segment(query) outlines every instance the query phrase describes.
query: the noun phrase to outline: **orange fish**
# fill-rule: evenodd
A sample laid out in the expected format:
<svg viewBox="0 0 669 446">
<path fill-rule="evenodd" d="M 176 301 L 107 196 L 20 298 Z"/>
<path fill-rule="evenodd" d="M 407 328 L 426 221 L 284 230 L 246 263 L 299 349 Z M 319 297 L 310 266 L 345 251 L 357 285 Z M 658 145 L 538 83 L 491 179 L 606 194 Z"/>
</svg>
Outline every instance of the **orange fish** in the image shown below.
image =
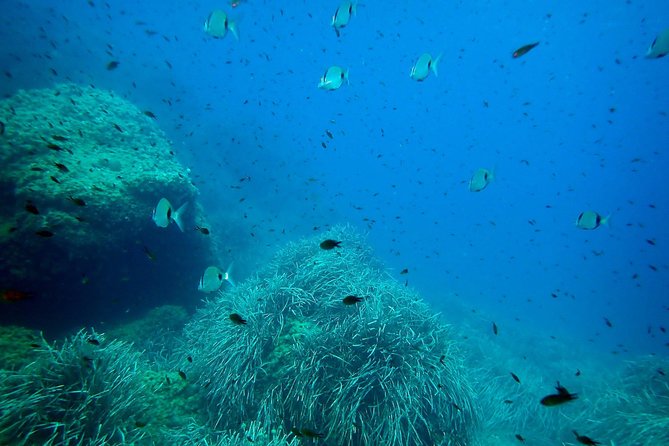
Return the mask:
<svg viewBox="0 0 669 446">
<path fill-rule="evenodd" d="M 33 296 L 31 294 L 20 290 L 12 289 L 4 290 L 0 293 L 0 299 L 7 302 L 17 302 L 22 301 L 28 299 Z"/>
</svg>

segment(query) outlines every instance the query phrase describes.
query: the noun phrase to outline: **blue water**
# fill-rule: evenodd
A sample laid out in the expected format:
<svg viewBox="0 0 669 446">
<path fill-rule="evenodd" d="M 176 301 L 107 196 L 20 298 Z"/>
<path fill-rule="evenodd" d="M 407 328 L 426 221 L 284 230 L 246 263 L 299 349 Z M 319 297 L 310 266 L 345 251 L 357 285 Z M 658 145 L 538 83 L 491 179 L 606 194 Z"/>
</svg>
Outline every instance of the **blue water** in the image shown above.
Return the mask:
<svg viewBox="0 0 669 446">
<path fill-rule="evenodd" d="M 0 68 L 9 75 L 1 76 L 0 95 L 70 81 L 112 90 L 158 116 L 158 123 L 173 141 L 179 160 L 189 168 L 213 226 L 236 224 L 231 246 L 269 255 L 286 242 L 346 222 L 366 232 L 379 257 L 448 318 L 448 301 L 480 314 L 500 327 L 591 345 L 601 351 L 667 354 L 669 338 L 659 327 L 669 327 L 668 208 L 666 174 L 669 169 L 669 59 L 649 60 L 643 56 L 658 32 L 669 26 L 669 3 L 662 1 L 567 1 L 551 4 L 524 1 L 482 2 L 364 2 L 338 39 L 329 24 L 338 2 L 275 2 L 250 0 L 228 10 L 240 29 L 240 38 L 211 39 L 201 28 L 211 9 L 228 5 L 211 1 L 61 1 L 4 1 L 0 32 Z M 442 54 L 438 74 L 420 83 L 408 78 L 413 63 L 421 53 Z M 331 64 L 349 68 L 351 83 L 332 93 L 316 89 L 320 77 Z M 611 224 L 589 232 L 574 227 L 577 216 L 588 209 L 611 216 Z M 468 192 L 469 177 L 481 166 L 495 171 L 495 180 L 481 193 Z M 512 51 L 536 40 L 541 44 L 519 59 L 511 58 Z M 250 274 L 257 265 L 238 265 L 241 276 Z M 111 59 L 121 62 L 115 71 L 105 69 Z"/>
</svg>

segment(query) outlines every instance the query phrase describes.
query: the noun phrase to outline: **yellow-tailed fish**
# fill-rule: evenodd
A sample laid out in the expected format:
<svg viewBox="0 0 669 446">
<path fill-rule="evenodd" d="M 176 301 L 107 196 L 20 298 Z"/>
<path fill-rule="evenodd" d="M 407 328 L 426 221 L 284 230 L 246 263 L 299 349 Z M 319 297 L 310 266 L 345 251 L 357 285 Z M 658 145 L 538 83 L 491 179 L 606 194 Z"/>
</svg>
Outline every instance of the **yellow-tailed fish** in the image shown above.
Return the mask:
<svg viewBox="0 0 669 446">
<path fill-rule="evenodd" d="M 429 53 L 423 53 L 418 59 L 411 69 L 410 76 L 413 79 L 417 81 L 421 81 L 425 80 L 428 76 L 431 70 L 435 76 L 438 76 L 438 64 L 442 56 L 441 54 L 434 59 L 432 57 Z"/>
<path fill-rule="evenodd" d="M 183 213 L 187 206 L 187 202 L 183 204 L 180 208 L 175 211 L 169 201 L 165 198 L 161 198 L 153 211 L 152 219 L 157 226 L 165 228 L 172 222 L 176 223 L 176 224 L 183 233 L 184 225 L 182 219 Z"/>
<path fill-rule="evenodd" d="M 483 190 L 494 180 L 494 176 L 493 172 L 485 168 L 481 168 L 476 170 L 469 182 L 469 190 L 472 192 L 479 192 Z"/>
<path fill-rule="evenodd" d="M 578 228 L 586 230 L 593 230 L 603 225 L 607 225 L 611 216 L 603 217 L 595 211 L 583 211 L 578 217 L 575 224 Z"/>
<path fill-rule="evenodd" d="M 225 272 L 221 271 L 217 266 L 210 266 L 206 268 L 199 282 L 198 291 L 209 293 L 216 291 L 220 288 L 225 280 L 234 286 L 231 276 L 231 270 L 232 266 L 231 264 Z"/>
<path fill-rule="evenodd" d="M 333 15 L 331 25 L 334 29 L 338 38 L 340 35 L 340 29 L 347 26 L 351 18 L 356 12 L 356 3 L 347 0 L 343 0 Z"/>
<path fill-rule="evenodd" d="M 213 10 L 204 23 L 204 31 L 211 36 L 215 38 L 224 38 L 229 30 L 232 33 L 236 40 L 240 39 L 236 23 L 230 20 L 226 13 L 222 10 Z"/>
<path fill-rule="evenodd" d="M 338 66 L 332 66 L 328 68 L 321 78 L 317 88 L 323 89 L 328 91 L 332 91 L 340 88 L 345 80 L 348 84 L 348 76 L 349 72 L 348 70 Z"/>
<path fill-rule="evenodd" d="M 661 58 L 669 54 L 669 27 L 663 31 L 659 33 L 650 46 L 646 54 L 646 58 L 654 59 Z"/>
</svg>

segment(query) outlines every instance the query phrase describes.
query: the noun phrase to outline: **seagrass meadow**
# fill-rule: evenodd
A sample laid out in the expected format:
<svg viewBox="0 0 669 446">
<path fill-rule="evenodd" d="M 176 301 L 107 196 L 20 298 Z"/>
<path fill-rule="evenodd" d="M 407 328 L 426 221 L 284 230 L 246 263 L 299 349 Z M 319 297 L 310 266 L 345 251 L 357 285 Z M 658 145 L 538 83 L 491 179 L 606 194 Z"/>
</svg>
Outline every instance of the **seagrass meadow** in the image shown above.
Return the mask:
<svg viewBox="0 0 669 446">
<path fill-rule="evenodd" d="M 283 245 L 262 269 L 235 287 L 229 287 L 204 302 L 193 316 L 172 305 L 158 308 L 139 321 L 100 333 L 92 329 L 81 330 L 62 341 L 48 342 L 37 333 L 18 328 L 3 328 L 2 341 L 5 368 L 0 371 L 0 445 L 201 445 L 238 446 L 254 444 L 275 446 L 316 445 L 464 446 L 576 444 L 575 429 L 607 445 L 657 445 L 669 443 L 669 386 L 661 371 L 668 369 L 667 361 L 656 357 L 627 363 L 624 368 L 604 368 L 600 358 L 577 362 L 551 344 L 525 345 L 538 353 L 531 357 L 509 354 L 521 348 L 512 336 L 491 338 L 477 334 L 475 318 L 459 326 L 445 324 L 446 315 L 435 313 L 412 288 L 392 277 L 375 257 L 364 236 L 349 226 L 338 226 L 325 233 Z M 542 407 L 538 400 L 553 388 L 555 376 L 580 397 L 564 407 Z M 325 251 L 318 246 L 323 239 L 341 240 L 341 247 Z M 363 300 L 351 305 L 343 304 L 345 296 L 358 296 Z M 509 377 L 509 370 L 517 373 L 518 382 Z"/>
</svg>

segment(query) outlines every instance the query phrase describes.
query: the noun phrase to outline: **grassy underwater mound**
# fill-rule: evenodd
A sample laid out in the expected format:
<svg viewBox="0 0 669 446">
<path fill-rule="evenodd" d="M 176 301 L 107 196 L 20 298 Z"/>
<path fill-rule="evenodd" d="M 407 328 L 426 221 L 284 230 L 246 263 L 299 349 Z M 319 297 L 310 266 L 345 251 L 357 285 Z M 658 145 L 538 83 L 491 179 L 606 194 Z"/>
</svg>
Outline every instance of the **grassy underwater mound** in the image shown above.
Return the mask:
<svg viewBox="0 0 669 446">
<path fill-rule="evenodd" d="M 416 294 L 386 274 L 360 236 L 347 227 L 331 229 L 324 237 L 306 239 L 289 245 L 278 252 L 273 261 L 257 276 L 207 302 L 184 330 L 183 356 L 193 358 L 183 366 L 183 372 L 205 390 L 210 429 L 238 432 L 241 426 L 251 426 L 268 434 L 264 438 L 277 444 L 322 438 L 325 444 L 368 445 L 469 445 L 477 422 L 464 363 L 449 330 Z M 342 241 L 340 249 L 324 250 L 318 245 L 325 237 Z M 359 296 L 363 301 L 346 306 L 342 300 L 347 296 Z"/>
</svg>

